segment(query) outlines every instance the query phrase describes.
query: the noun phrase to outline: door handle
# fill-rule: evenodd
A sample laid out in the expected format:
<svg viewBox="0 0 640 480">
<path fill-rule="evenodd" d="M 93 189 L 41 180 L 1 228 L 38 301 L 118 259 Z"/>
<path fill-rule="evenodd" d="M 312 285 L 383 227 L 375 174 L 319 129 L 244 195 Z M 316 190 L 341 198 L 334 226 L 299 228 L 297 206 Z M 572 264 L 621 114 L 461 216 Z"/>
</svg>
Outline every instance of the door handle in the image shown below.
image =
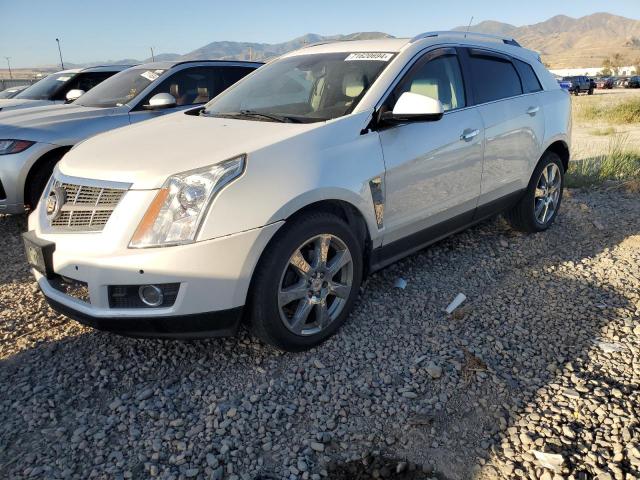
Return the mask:
<svg viewBox="0 0 640 480">
<path fill-rule="evenodd" d="M 533 107 L 531 107 L 527 110 L 527 114 L 531 116 L 535 116 L 539 111 L 541 109 L 537 106 Z"/>
<path fill-rule="evenodd" d="M 464 141 L 470 141 L 480 133 L 479 129 L 465 129 L 462 134 L 460 138 Z"/>
</svg>

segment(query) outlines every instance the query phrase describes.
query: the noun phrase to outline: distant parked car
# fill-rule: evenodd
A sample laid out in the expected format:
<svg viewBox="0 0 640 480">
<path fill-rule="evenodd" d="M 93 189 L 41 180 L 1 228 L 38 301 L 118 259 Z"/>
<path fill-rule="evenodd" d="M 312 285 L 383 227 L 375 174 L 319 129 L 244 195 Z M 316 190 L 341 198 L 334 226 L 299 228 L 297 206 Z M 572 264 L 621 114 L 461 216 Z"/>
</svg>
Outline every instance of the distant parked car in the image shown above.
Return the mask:
<svg viewBox="0 0 640 480">
<path fill-rule="evenodd" d="M 584 76 L 567 76 L 562 78 L 562 81 L 569 83 L 569 91 L 573 94 L 578 95 L 581 93 L 587 93 L 592 96 L 594 89 L 594 85 L 588 77 Z"/>
<path fill-rule="evenodd" d="M 618 88 L 626 88 L 628 84 L 629 80 L 629 78 L 627 77 L 621 77 L 617 79 L 615 86 Z"/>
<path fill-rule="evenodd" d="M 4 89 L 6 90 L 0 91 L 0 99 L 9 99 L 14 97 L 18 94 L 23 90 L 29 87 L 29 85 L 22 85 L 18 86 L 15 86 Z"/>
<path fill-rule="evenodd" d="M 626 88 L 640 88 L 640 76 L 634 76 L 629 79 L 627 85 L 626 83 Z"/>
<path fill-rule="evenodd" d="M 605 77 L 607 78 L 602 78 L 597 80 L 596 83 L 596 87 L 599 89 L 612 89 L 614 85 L 614 79 L 610 77 Z"/>
<path fill-rule="evenodd" d="M 57 162 L 73 145 L 95 134 L 205 103 L 262 64 L 251 62 L 199 61 L 195 62 L 157 62 L 131 68 L 115 75 L 69 105 L 53 105 L 8 112 L 0 115 L 0 213 L 22 213 L 26 205 L 35 206 Z"/>
<path fill-rule="evenodd" d="M 100 66 L 81 69 L 66 70 L 52 74 L 39 81 L 20 92 L 12 98 L 0 100 L 0 114 L 10 110 L 35 107 L 53 104 L 60 104 L 72 101 L 113 75 L 128 68 L 133 65 L 111 65 L 109 66 Z"/>
</svg>

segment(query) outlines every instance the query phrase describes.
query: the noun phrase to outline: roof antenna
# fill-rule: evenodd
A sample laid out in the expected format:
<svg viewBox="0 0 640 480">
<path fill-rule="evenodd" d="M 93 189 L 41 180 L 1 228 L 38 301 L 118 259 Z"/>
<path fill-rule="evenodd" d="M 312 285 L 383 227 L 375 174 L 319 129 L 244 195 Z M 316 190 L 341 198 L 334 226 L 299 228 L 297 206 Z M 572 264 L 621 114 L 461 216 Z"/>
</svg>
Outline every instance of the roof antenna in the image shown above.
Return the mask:
<svg viewBox="0 0 640 480">
<path fill-rule="evenodd" d="M 464 38 L 466 39 L 467 35 L 468 32 L 469 34 L 470 27 L 473 21 L 474 17 L 475 16 L 472 16 L 469 23 L 466 31 L 465 34 Z"/>
</svg>

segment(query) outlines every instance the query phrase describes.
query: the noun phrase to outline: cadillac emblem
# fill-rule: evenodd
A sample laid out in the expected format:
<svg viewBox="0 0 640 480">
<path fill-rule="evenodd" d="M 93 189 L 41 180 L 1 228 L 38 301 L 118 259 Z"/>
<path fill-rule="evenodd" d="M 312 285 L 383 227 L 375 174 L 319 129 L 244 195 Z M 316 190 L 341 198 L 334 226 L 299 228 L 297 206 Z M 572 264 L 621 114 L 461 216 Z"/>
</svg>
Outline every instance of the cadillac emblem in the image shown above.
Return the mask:
<svg viewBox="0 0 640 480">
<path fill-rule="evenodd" d="M 56 220 L 60 215 L 62 207 L 66 202 L 66 193 L 64 189 L 58 186 L 51 189 L 47 197 L 46 202 L 46 213 L 49 220 L 52 221 Z"/>
</svg>

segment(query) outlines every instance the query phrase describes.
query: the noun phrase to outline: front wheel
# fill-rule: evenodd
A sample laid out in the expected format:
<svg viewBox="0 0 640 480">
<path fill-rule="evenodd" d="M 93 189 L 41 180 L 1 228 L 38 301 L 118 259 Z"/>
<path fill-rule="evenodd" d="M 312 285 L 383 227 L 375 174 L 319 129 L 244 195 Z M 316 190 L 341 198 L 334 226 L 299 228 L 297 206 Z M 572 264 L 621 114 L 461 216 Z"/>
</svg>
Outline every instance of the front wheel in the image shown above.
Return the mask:
<svg viewBox="0 0 640 480">
<path fill-rule="evenodd" d="M 552 152 L 546 152 L 535 169 L 524 195 L 517 205 L 505 215 L 507 219 L 515 229 L 527 232 L 538 232 L 543 231 L 550 227 L 557 215 L 561 204 L 564 185 L 564 168 L 561 160 L 558 155 Z"/>
<path fill-rule="evenodd" d="M 593 95 L 594 91 L 592 87 L 590 90 L 589 88 L 588 95 Z"/>
<path fill-rule="evenodd" d="M 252 332 L 263 341 L 286 351 L 302 351 L 321 343 L 335 333 L 349 315 L 357 298 L 362 277 L 362 246 L 350 227 L 340 218 L 328 213 L 316 213 L 296 218 L 282 228 L 268 246 L 256 270 L 250 294 L 250 324 Z"/>
</svg>

